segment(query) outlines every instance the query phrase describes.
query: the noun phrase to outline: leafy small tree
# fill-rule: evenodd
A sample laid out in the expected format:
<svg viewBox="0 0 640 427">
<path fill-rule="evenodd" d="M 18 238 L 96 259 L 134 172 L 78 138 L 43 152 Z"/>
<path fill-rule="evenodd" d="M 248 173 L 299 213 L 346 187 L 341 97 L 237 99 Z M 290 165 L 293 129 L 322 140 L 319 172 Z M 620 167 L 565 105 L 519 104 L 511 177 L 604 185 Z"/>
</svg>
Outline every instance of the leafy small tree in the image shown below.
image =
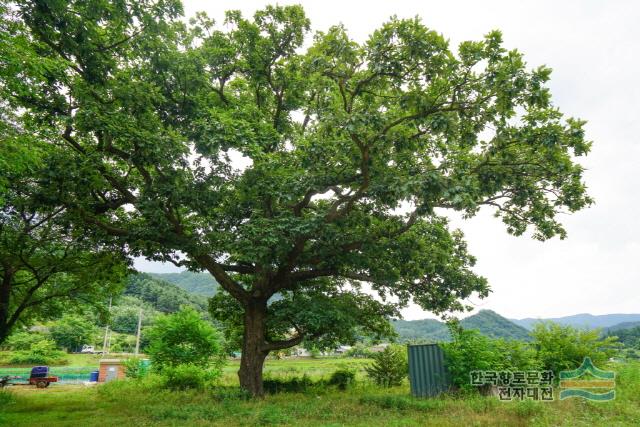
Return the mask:
<svg viewBox="0 0 640 427">
<path fill-rule="evenodd" d="M 19 351 L 14 353 L 9 360 L 10 363 L 15 364 L 41 364 L 62 363 L 66 363 L 64 352 L 57 350 L 55 342 L 49 339 L 45 339 L 32 344 L 28 351 Z"/>
<path fill-rule="evenodd" d="M 445 355 L 447 370 L 451 377 L 451 381 L 454 386 L 459 389 L 471 389 L 470 378 L 470 372 L 478 370 L 482 371 L 487 370 L 499 370 L 507 368 L 505 354 L 501 352 L 497 342 L 481 334 L 478 330 L 470 329 L 463 329 L 458 322 L 454 320 L 449 322 L 448 325 L 452 338 L 451 342 L 441 344 Z"/>
<path fill-rule="evenodd" d="M 475 329 L 464 329 L 457 320 L 453 318 L 447 325 L 453 341 L 439 344 L 443 348 L 448 373 L 451 377 L 451 382 L 457 390 L 470 390 L 475 388 L 470 381 L 470 372 L 475 371 L 511 371 L 536 370 L 541 368 L 541 363 L 533 346 L 528 342 L 514 340 L 496 339 L 485 336 Z"/>
<path fill-rule="evenodd" d="M 92 344 L 98 332 L 97 327 L 89 320 L 78 315 L 64 315 L 61 319 L 57 320 L 50 328 L 50 334 L 58 347 L 65 348 L 69 351 L 79 351 L 83 344 Z"/>
<path fill-rule="evenodd" d="M 119 290 L 126 270 L 126 262 L 118 245 L 88 239 L 83 228 L 72 224 L 73 213 L 61 204 L 50 203 L 49 190 L 42 190 L 51 177 L 46 175 L 46 162 L 50 153 L 39 145 L 34 143 L 33 150 L 24 156 L 22 167 L 16 167 L 12 164 L 0 170 L 0 202 L 0 345 L 8 337 L 17 325 L 31 325 L 35 320 L 43 321 L 58 318 L 61 312 L 77 310 L 78 302 L 82 302 L 83 306 L 104 304 L 109 295 Z M 0 159 L 6 158 L 16 142 L 5 134 L 0 136 Z M 20 141 L 27 136 L 20 134 L 12 137 Z"/>
<path fill-rule="evenodd" d="M 10 350 L 29 350 L 32 344 L 36 343 L 43 340 L 47 339 L 50 335 L 44 333 L 32 331 L 14 331 L 2 345 L 0 348 Z"/>
<path fill-rule="evenodd" d="M 534 339 L 533 344 L 539 358 L 544 368 L 553 371 L 557 374 L 561 370 L 575 369 L 582 363 L 585 357 L 590 357 L 594 364 L 602 364 L 615 354 L 619 344 L 616 336 L 602 337 L 600 329 L 586 330 L 577 329 L 571 326 L 565 326 L 552 322 L 538 322 L 531 333 Z"/>
<path fill-rule="evenodd" d="M 408 374 L 408 361 L 406 347 L 398 345 L 389 345 L 384 350 L 373 355 L 374 362 L 369 366 L 365 367 L 366 374 L 377 384 L 384 387 L 390 387 L 400 385 Z"/>
<path fill-rule="evenodd" d="M 173 367 L 187 364 L 206 368 L 220 361 L 223 353 L 223 345 L 220 333 L 209 323 L 202 319 L 201 315 L 191 307 L 183 307 L 180 311 L 174 314 L 160 316 L 152 327 L 148 329 L 149 344 L 146 349 L 146 353 L 150 356 L 154 367 L 161 370 L 167 367 Z"/>
</svg>

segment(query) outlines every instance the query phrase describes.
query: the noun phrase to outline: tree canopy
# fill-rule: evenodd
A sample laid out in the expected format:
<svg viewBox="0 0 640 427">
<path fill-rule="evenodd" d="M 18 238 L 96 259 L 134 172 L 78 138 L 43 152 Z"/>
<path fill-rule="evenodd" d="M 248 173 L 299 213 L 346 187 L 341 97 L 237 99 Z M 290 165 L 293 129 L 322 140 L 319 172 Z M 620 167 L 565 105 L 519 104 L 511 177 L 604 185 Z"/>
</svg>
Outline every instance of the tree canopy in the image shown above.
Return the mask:
<svg viewBox="0 0 640 427">
<path fill-rule="evenodd" d="M 48 192 L 91 231 L 86 237 L 96 241 L 119 241 L 131 256 L 142 256 L 210 272 L 234 304 L 244 325 L 240 382 L 252 394 L 262 394 L 262 362 L 268 353 L 310 339 L 341 339 L 356 327 L 383 334 L 379 320 L 411 302 L 436 313 L 463 309 L 466 297 L 489 294 L 487 281 L 472 272 L 474 261 L 459 230 L 450 230 L 443 211 L 454 210 L 470 218 L 483 206 L 491 206 L 512 234 L 520 235 L 530 229 L 536 239 L 566 236 L 557 214 L 577 211 L 591 203 L 582 180 L 583 168 L 573 159 L 589 152 L 581 120 L 566 119 L 553 104 L 546 84 L 551 72 L 546 66 L 529 70 L 520 52 L 504 50 L 500 33 L 493 30 L 483 40 L 463 42 L 454 50 L 443 36 L 425 27 L 419 19 L 390 19 L 363 43 L 354 42 L 342 25 L 315 34 L 307 45 L 311 25 L 300 6 L 268 7 L 245 19 L 239 11 L 228 11 L 221 26 L 201 13 L 185 25 L 179 1 L 20 1 L 3 12 L 1 47 L 0 94 L 30 138 L 44 143 L 52 150 L 47 175 L 51 177 Z"/>
<path fill-rule="evenodd" d="M 0 208 L 0 344 L 4 341 L 17 325 L 27 325 L 36 320 L 58 318 L 65 309 L 79 310 L 78 302 L 83 306 L 104 304 L 110 294 L 116 291 L 120 286 L 126 270 L 126 261 L 120 246 L 86 239 L 83 233 L 84 227 L 73 225 L 65 206 L 45 201 L 48 195 L 41 192 L 44 183 L 48 179 L 43 165 L 45 156 L 34 147 L 33 151 L 21 153 L 16 159 L 22 161 L 17 168 L 13 158 L 8 167 L 0 171 L 0 178 L 5 184 L 0 193 L 2 204 Z M 0 147 L 1 158 L 10 158 L 11 146 L 15 141 L 10 141 Z"/>
</svg>

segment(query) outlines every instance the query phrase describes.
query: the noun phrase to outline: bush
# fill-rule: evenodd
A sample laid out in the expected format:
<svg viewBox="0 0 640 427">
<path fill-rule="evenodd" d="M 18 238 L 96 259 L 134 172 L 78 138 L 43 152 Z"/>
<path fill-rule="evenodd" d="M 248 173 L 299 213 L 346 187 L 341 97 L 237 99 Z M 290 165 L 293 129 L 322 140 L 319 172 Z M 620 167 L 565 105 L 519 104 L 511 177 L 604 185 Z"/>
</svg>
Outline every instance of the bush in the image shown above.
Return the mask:
<svg viewBox="0 0 640 427">
<path fill-rule="evenodd" d="M 408 373 L 408 364 L 406 348 L 398 345 L 390 345 L 382 351 L 373 355 L 374 363 L 370 366 L 364 368 L 368 376 L 377 384 L 381 386 L 388 387 L 400 385 Z"/>
<path fill-rule="evenodd" d="M 476 389 L 470 383 L 470 372 L 475 371 L 502 370 L 507 368 L 506 357 L 499 347 L 499 342 L 482 335 L 476 330 L 467 330 L 463 329 L 456 323 L 450 323 L 449 327 L 453 340 L 452 342 L 441 344 L 444 352 L 447 368 L 450 375 L 452 383 L 457 389 L 466 390 Z"/>
<path fill-rule="evenodd" d="M 590 357 L 595 365 L 602 364 L 615 354 L 616 350 L 619 346 L 617 342 L 617 337 L 607 337 L 602 339 L 600 330 L 579 330 L 570 326 L 564 326 L 550 322 L 536 323 L 531 335 L 534 339 L 533 345 L 544 369 L 553 370 L 557 375 L 559 371 L 578 368 L 586 356 Z"/>
<path fill-rule="evenodd" d="M 180 364 L 182 365 L 168 366 L 163 369 L 162 372 L 163 383 L 164 387 L 173 390 L 204 389 L 207 383 L 215 378 L 217 376 L 209 370 L 203 368 L 192 364 Z"/>
<path fill-rule="evenodd" d="M 541 369 L 541 364 L 534 349 L 530 343 L 510 340 L 494 339 L 485 336 L 476 330 L 465 330 L 455 321 L 448 324 L 453 342 L 440 344 L 444 351 L 448 371 L 451 376 L 451 381 L 455 388 L 462 390 L 472 390 L 476 388 L 470 384 L 470 372 L 475 371 L 518 371 L 537 370 Z"/>
<path fill-rule="evenodd" d="M 304 392 L 311 386 L 316 385 L 306 374 L 301 377 L 275 378 L 267 377 L 263 379 L 263 387 L 265 392 L 272 394 L 283 392 Z"/>
<path fill-rule="evenodd" d="M 28 351 L 31 347 L 31 345 L 44 340 L 48 337 L 42 333 L 21 331 L 13 333 L 5 342 L 2 346 L 3 349 L 18 351 Z"/>
<path fill-rule="evenodd" d="M 154 326 L 149 329 L 148 334 L 150 343 L 146 350 L 152 361 L 154 368 L 161 371 L 168 367 L 175 367 L 181 365 L 193 365 L 205 369 L 213 364 L 220 371 L 223 360 L 223 347 L 221 337 L 217 330 L 209 323 L 202 319 L 200 314 L 193 309 L 185 306 L 177 313 L 159 317 Z"/>
<path fill-rule="evenodd" d="M 55 343 L 51 340 L 46 339 L 30 345 L 30 351 L 21 351 L 15 352 L 9 360 L 9 363 L 14 364 L 34 364 L 38 365 L 59 364 L 66 363 L 65 354 L 64 352 L 56 350 Z"/>
<path fill-rule="evenodd" d="M 147 373 L 148 367 L 144 364 L 142 359 L 133 357 L 135 358 L 130 358 L 125 360 L 124 362 L 125 376 L 128 378 L 136 379 L 144 377 Z"/>
<path fill-rule="evenodd" d="M 355 378 L 356 374 L 355 371 L 347 369 L 340 369 L 334 372 L 333 372 L 327 384 L 337 386 L 341 390 L 345 390 L 356 381 Z"/>
<path fill-rule="evenodd" d="M 110 341 L 109 351 L 114 353 L 121 352 L 127 352 L 131 353 L 134 352 L 136 343 L 136 337 L 132 335 L 123 334 L 117 333 L 112 333 Z"/>
</svg>

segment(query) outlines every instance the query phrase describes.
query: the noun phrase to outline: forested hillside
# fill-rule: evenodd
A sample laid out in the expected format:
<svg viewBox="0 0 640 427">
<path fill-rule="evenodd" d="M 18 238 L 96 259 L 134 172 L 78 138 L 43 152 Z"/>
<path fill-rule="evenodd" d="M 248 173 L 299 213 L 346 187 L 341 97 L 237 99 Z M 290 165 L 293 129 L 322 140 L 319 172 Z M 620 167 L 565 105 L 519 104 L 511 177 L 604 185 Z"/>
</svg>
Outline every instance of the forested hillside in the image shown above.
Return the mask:
<svg viewBox="0 0 640 427">
<path fill-rule="evenodd" d="M 617 336 L 620 342 L 624 343 L 626 345 L 624 346 L 640 349 L 640 322 L 625 322 L 613 326 L 605 331 L 605 336 Z"/>
<path fill-rule="evenodd" d="M 218 286 L 217 282 L 215 280 L 209 273 L 184 271 L 179 273 L 150 273 L 149 275 L 154 278 L 163 281 L 168 282 L 192 294 L 207 296 L 213 296 Z"/>
<path fill-rule="evenodd" d="M 595 315 L 585 313 L 567 316 L 552 318 L 535 318 L 513 319 L 508 319 L 513 322 L 529 330 L 533 329 L 535 324 L 542 321 L 551 321 L 563 325 L 584 329 L 611 328 L 618 324 L 625 322 L 640 322 L 640 314 L 621 314 L 617 313 L 613 314 Z"/>
<path fill-rule="evenodd" d="M 134 334 L 136 330 L 140 308 L 143 313 L 143 327 L 152 324 L 157 316 L 164 313 L 172 313 L 177 311 L 183 306 L 190 306 L 201 312 L 204 317 L 209 318 L 207 307 L 207 298 L 200 295 L 194 295 L 169 282 L 157 279 L 146 273 L 136 273 L 129 276 L 122 295 L 114 299 L 114 303 L 111 309 L 111 328 L 116 332 L 128 334 Z"/>
<path fill-rule="evenodd" d="M 124 291 L 124 295 L 135 297 L 151 305 L 155 309 L 161 312 L 168 313 L 175 312 L 183 305 L 190 305 L 195 307 L 201 311 L 206 311 L 207 303 L 207 298 L 201 295 L 186 290 L 173 283 L 166 281 L 145 273 L 137 273 L 128 277 L 127 284 Z"/>
<path fill-rule="evenodd" d="M 502 338 L 524 340 L 528 340 L 529 336 L 528 331 L 524 328 L 515 324 L 509 320 L 490 310 L 480 310 L 478 313 L 461 320 L 461 325 L 466 329 L 477 329 L 484 335 L 495 338 Z M 445 323 L 432 319 L 423 319 L 411 321 L 398 320 L 393 322 L 395 329 L 399 336 L 401 341 L 438 341 L 449 340 L 450 336 Z"/>
</svg>

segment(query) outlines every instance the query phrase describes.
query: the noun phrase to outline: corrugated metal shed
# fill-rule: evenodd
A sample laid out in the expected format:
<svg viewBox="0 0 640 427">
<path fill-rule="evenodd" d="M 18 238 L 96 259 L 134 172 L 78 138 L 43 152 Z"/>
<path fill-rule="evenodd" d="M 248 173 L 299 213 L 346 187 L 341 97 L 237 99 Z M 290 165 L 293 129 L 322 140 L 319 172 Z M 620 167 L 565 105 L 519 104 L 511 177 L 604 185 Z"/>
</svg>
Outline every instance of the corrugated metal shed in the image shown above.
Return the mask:
<svg viewBox="0 0 640 427">
<path fill-rule="evenodd" d="M 450 386 L 450 379 L 445 364 L 443 350 L 436 344 L 426 344 L 422 345 L 408 345 L 409 375 L 412 395 L 416 397 L 432 397 L 448 390 Z"/>
</svg>

